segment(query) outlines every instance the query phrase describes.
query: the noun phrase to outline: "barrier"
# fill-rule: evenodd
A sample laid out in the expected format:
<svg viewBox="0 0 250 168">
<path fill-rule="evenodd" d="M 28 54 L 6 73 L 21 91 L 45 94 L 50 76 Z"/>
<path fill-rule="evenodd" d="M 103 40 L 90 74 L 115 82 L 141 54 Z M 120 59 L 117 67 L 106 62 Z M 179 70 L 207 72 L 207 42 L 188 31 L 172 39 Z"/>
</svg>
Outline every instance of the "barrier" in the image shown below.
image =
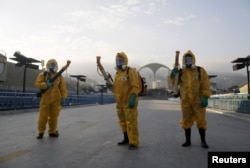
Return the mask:
<svg viewBox="0 0 250 168">
<path fill-rule="evenodd" d="M 7 110 L 20 109 L 37 108 L 39 107 L 39 103 L 40 99 L 36 97 L 36 92 L 32 91 L 24 93 L 19 91 L 9 90 L 0 90 L 0 110 Z M 67 106 L 81 105 L 92 104 L 101 104 L 114 103 L 115 101 L 114 96 L 110 94 L 101 95 L 99 94 L 89 94 L 77 95 L 69 93 L 69 95 L 66 99 L 64 104 L 62 105 Z"/>
<path fill-rule="evenodd" d="M 218 109 L 229 111 L 232 111 L 242 113 L 249 113 L 250 115 L 250 100 L 248 100 L 248 94 L 226 94 L 224 95 L 213 95 L 209 98 L 208 107 Z"/>
<path fill-rule="evenodd" d="M 0 110 L 26 109 L 27 108 L 38 108 L 40 99 L 36 97 L 36 92 L 32 91 L 24 93 L 18 90 L 17 91 L 13 90 L 0 90 Z M 248 94 L 227 94 L 223 95 L 212 95 L 209 99 L 208 104 L 208 108 L 213 108 L 222 110 L 231 111 L 242 113 L 249 113 L 250 115 L 250 100 L 248 100 Z M 114 96 L 111 94 L 87 94 L 77 95 L 69 93 L 69 94 L 68 98 L 66 98 L 64 106 L 86 105 L 87 104 L 103 104 L 114 103 L 115 101 Z"/>
</svg>

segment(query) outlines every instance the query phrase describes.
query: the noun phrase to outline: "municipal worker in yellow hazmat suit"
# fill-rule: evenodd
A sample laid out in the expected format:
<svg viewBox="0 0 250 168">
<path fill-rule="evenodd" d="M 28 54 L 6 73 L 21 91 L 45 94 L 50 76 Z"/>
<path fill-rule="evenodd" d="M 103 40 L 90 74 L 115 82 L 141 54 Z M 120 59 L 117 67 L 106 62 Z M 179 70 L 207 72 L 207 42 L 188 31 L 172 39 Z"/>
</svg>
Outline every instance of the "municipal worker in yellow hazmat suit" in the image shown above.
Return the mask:
<svg viewBox="0 0 250 168">
<path fill-rule="evenodd" d="M 118 142 L 118 145 L 128 145 L 128 149 L 132 150 L 138 148 L 139 144 L 138 118 L 138 95 L 140 91 L 137 71 L 135 69 L 128 66 L 128 59 L 125 53 L 121 52 L 116 54 L 116 70 L 117 70 L 113 84 L 114 85 L 111 85 L 107 83 L 107 88 L 111 89 L 113 91 L 116 101 L 116 108 L 119 121 L 119 124 L 124 135 L 124 139 L 120 142 Z"/>
<path fill-rule="evenodd" d="M 38 121 L 38 133 L 37 139 L 42 139 L 45 132 L 47 123 L 48 123 L 49 127 L 48 134 L 49 132 L 49 137 L 53 137 L 57 138 L 59 135 L 57 128 L 57 124 L 60 111 L 63 103 L 68 94 L 66 86 L 66 84 L 63 77 L 61 76 L 60 76 L 52 83 L 49 79 L 53 78 L 56 74 L 58 69 L 58 65 L 56 60 L 54 59 L 49 59 L 46 65 L 47 71 L 45 72 L 41 72 L 38 76 L 35 83 L 36 87 L 40 89 L 46 89 L 45 93 L 42 94 L 40 102 L 40 113 Z"/>
<path fill-rule="evenodd" d="M 196 122 L 199 132 L 201 139 L 201 146 L 204 148 L 208 148 L 205 138 L 205 132 L 207 128 L 206 113 L 206 108 L 208 104 L 208 99 L 211 94 L 209 78 L 204 68 L 199 66 L 195 66 L 195 55 L 189 49 L 183 56 L 183 68 L 179 70 L 179 75 L 180 97 L 180 101 L 182 113 L 182 118 L 180 122 L 181 126 L 185 130 L 185 134 L 186 140 L 184 144 L 182 144 L 183 148 L 191 145 L 191 128 L 194 122 Z M 173 84 L 174 75 L 178 72 L 178 68 L 174 68 L 171 72 L 170 78 Z"/>
</svg>

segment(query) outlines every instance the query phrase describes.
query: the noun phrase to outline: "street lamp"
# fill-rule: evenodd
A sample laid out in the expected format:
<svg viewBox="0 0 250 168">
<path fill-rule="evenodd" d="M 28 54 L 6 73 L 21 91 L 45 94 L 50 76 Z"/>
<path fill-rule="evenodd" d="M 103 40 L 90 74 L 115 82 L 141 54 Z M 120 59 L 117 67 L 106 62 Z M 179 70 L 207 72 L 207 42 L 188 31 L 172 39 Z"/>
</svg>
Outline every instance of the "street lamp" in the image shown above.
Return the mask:
<svg viewBox="0 0 250 168">
<path fill-rule="evenodd" d="M 209 79 L 217 77 L 217 75 L 208 75 Z"/>
<path fill-rule="evenodd" d="M 105 91 L 106 93 L 106 85 L 102 84 L 98 85 L 95 85 L 100 87 L 101 94 L 101 98 L 100 103 L 102 106 L 103 102 L 103 92 Z M 104 89 L 105 89 L 105 90 L 104 91 Z"/>
<path fill-rule="evenodd" d="M 82 75 L 70 75 L 70 77 L 73 77 L 77 79 L 77 96 L 79 93 L 79 81 L 85 82 L 86 80 L 86 76 Z"/>
<path fill-rule="evenodd" d="M 248 99 L 250 99 L 250 91 L 249 76 L 249 71 L 250 59 L 250 55 L 249 55 L 245 58 L 238 58 L 232 61 L 231 63 L 234 63 L 233 67 L 233 71 L 239 70 L 245 68 L 246 66 L 247 70 L 247 75 L 248 91 Z"/>
<path fill-rule="evenodd" d="M 31 58 L 28 58 L 22 54 L 20 53 L 22 52 L 16 51 L 14 54 L 15 58 L 9 58 L 16 61 L 17 61 L 16 66 L 20 67 L 24 66 L 23 84 L 23 92 L 25 92 L 26 78 L 26 69 L 28 68 L 35 69 L 39 69 L 39 66 L 37 65 L 31 64 L 34 63 L 41 63 L 41 61 Z"/>
</svg>

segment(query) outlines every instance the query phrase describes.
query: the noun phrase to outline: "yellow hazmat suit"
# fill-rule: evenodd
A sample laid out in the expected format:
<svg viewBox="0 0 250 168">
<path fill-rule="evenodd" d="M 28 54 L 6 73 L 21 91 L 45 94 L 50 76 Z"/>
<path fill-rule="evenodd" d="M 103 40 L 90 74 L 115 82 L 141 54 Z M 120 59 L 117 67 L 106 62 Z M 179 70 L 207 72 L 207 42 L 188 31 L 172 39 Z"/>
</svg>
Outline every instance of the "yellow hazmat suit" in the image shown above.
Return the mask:
<svg viewBox="0 0 250 168">
<path fill-rule="evenodd" d="M 119 124 L 121 128 L 124 133 L 127 133 L 129 141 L 129 144 L 131 144 L 137 147 L 139 146 L 139 141 L 138 120 L 138 95 L 140 91 L 138 79 L 138 75 L 135 69 L 127 66 L 128 64 L 128 59 L 125 53 L 121 52 L 116 55 L 116 60 L 118 58 L 117 57 L 121 57 L 124 61 L 125 64 L 122 69 L 117 69 L 117 71 L 113 85 L 112 90 L 114 93 L 117 105 L 116 106 L 117 113 L 119 120 Z M 130 98 L 132 94 L 136 94 L 135 100 L 135 104 L 133 108 L 129 107 Z"/>
<path fill-rule="evenodd" d="M 57 129 L 57 124 L 59 115 L 61 108 L 61 101 L 66 98 L 68 94 L 66 86 L 66 84 L 63 77 L 61 76 L 60 76 L 54 81 L 50 87 L 48 87 L 47 82 L 47 80 L 53 78 L 56 74 L 58 67 L 57 61 L 55 59 L 51 59 L 47 61 L 46 67 L 49 71 L 47 73 L 43 72 L 40 73 L 37 78 L 35 84 L 37 88 L 42 89 L 47 89 L 45 93 L 42 94 L 40 102 L 40 113 L 38 121 L 38 130 L 40 137 L 41 139 L 46 129 L 46 125 L 48 122 L 49 128 L 48 132 L 50 136 L 58 136 Z M 51 71 L 50 65 L 54 65 L 55 67 Z"/>
<path fill-rule="evenodd" d="M 182 113 L 182 118 L 180 121 L 180 123 L 183 129 L 185 129 L 186 133 L 187 140 L 186 144 L 183 144 L 183 146 L 189 146 L 191 145 L 190 138 L 191 134 L 190 130 L 194 122 L 196 122 L 197 126 L 197 127 L 202 135 L 202 139 L 203 145 L 204 148 L 205 138 L 205 130 L 207 129 L 206 112 L 206 108 L 201 105 L 204 98 L 207 99 L 211 94 L 209 78 L 204 68 L 196 66 L 195 63 L 195 55 L 191 52 L 193 51 L 188 50 L 183 56 L 183 67 L 180 74 L 180 78 L 179 82 L 180 88 L 180 101 Z M 192 63 L 191 67 L 187 68 L 186 65 L 185 58 L 189 55 L 192 59 Z M 173 85 L 173 82 L 174 78 L 170 78 L 170 83 L 171 81 Z"/>
<path fill-rule="evenodd" d="M 194 121 L 196 121 L 197 127 L 199 128 L 206 129 L 207 127 L 207 122 L 205 116 L 205 108 L 201 106 L 201 101 L 204 96 L 209 97 L 211 94 L 210 84 L 208 76 L 204 68 L 200 67 L 200 73 L 198 70 L 197 66 L 195 66 L 195 57 L 193 53 L 189 50 L 184 54 L 183 59 L 183 65 L 185 65 L 185 56 L 188 54 L 192 56 L 193 67 L 189 68 L 183 68 L 180 80 L 180 98 L 181 102 L 182 118 L 180 122 L 181 122 L 182 128 L 186 129 L 192 127 Z"/>
</svg>

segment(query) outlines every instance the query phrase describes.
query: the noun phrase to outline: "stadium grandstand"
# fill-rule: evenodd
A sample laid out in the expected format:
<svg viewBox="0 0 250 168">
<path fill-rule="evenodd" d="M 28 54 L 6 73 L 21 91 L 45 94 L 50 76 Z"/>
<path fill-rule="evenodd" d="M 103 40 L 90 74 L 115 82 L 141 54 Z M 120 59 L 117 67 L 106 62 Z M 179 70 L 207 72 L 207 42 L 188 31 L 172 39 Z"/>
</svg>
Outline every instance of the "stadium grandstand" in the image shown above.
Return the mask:
<svg viewBox="0 0 250 168">
<path fill-rule="evenodd" d="M 39 108 L 39 98 L 35 97 L 38 91 L 34 84 L 38 74 L 44 70 L 38 69 L 26 68 L 26 72 L 25 85 L 24 82 L 24 66 L 17 66 L 17 63 L 8 62 L 6 56 L 0 53 L 0 110 L 22 109 L 25 108 Z M 96 104 L 100 104 L 114 102 L 113 95 L 107 93 L 102 89 L 96 90 L 95 86 L 99 84 L 94 80 L 87 78 L 85 82 L 79 81 L 71 77 L 67 74 L 63 74 L 64 77 L 67 84 L 67 88 L 69 92 L 69 95 L 65 102 L 65 106 L 73 105 Z M 79 82 L 79 87 L 76 83 Z M 76 92 L 77 89 L 81 92 Z M 78 86 L 79 88 L 76 88 Z"/>
</svg>

